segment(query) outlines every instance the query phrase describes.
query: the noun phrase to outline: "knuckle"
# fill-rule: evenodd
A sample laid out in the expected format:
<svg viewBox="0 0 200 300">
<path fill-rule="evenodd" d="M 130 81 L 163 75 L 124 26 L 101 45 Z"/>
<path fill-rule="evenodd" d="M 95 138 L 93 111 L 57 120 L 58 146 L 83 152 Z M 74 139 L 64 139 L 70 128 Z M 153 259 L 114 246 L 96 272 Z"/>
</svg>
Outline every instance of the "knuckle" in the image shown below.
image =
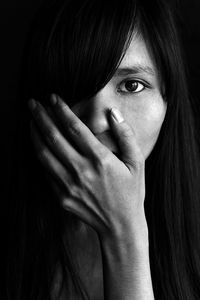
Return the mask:
<svg viewBox="0 0 200 300">
<path fill-rule="evenodd" d="M 100 170 L 105 169 L 110 165 L 111 161 L 109 152 L 103 151 L 102 151 L 97 154 L 99 155 L 96 155 L 95 161 L 97 169 Z"/>
<path fill-rule="evenodd" d="M 84 181 L 87 185 L 88 181 L 89 183 L 93 181 L 94 179 L 94 175 L 93 171 L 89 168 L 85 168 L 84 172 L 83 173 Z"/>
<path fill-rule="evenodd" d="M 80 197 L 80 192 L 79 188 L 75 185 L 72 185 L 69 189 L 69 194 L 72 198 L 79 199 Z"/>
<path fill-rule="evenodd" d="M 56 130 L 49 130 L 47 133 L 48 142 L 52 145 L 56 145 L 58 143 L 60 136 L 59 132 Z"/>
<path fill-rule="evenodd" d="M 73 136 L 80 136 L 81 131 L 80 124 L 76 121 L 72 121 L 68 123 L 68 129 Z"/>
<path fill-rule="evenodd" d="M 89 180 L 89 182 L 93 180 L 94 176 L 93 170 L 92 169 L 90 165 L 89 166 L 84 164 L 83 164 L 79 166 L 79 170 L 78 174 L 79 176 L 79 180 L 83 183 L 85 183 L 86 181 L 88 182 Z"/>
<path fill-rule="evenodd" d="M 91 183 L 94 179 L 94 169 L 91 163 L 81 162 L 77 163 L 73 166 L 74 175 L 77 183 L 81 185 L 81 186 L 85 186 L 88 184 L 86 183 Z"/>
</svg>

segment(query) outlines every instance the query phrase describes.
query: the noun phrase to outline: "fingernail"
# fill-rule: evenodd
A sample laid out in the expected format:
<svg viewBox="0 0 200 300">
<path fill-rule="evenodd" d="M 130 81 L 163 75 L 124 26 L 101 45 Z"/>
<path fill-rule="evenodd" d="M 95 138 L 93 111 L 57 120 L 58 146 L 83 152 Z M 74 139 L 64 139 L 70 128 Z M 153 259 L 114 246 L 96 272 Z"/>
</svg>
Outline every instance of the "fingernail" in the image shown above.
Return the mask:
<svg viewBox="0 0 200 300">
<path fill-rule="evenodd" d="M 34 99 L 30 99 L 28 103 L 28 105 L 30 109 L 30 110 L 34 110 L 36 108 L 37 104 L 35 100 Z"/>
<path fill-rule="evenodd" d="M 50 102 L 52 105 L 56 105 L 58 101 L 57 96 L 58 95 L 52 94 L 50 98 Z"/>
<path fill-rule="evenodd" d="M 116 122 L 121 123 L 125 120 L 124 119 L 122 115 L 118 109 L 114 108 L 112 108 L 111 111 L 112 116 Z"/>
</svg>

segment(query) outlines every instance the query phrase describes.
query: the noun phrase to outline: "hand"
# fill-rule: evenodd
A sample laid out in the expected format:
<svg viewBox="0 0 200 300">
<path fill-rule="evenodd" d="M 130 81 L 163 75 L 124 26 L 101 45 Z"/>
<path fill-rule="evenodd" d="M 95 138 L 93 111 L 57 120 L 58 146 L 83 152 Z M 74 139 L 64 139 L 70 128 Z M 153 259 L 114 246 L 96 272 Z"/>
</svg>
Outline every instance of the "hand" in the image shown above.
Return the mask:
<svg viewBox="0 0 200 300">
<path fill-rule="evenodd" d="M 34 117 L 34 122 L 31 122 L 31 135 L 36 151 L 38 157 L 48 173 L 54 177 L 54 189 L 64 208 L 77 216 L 83 221 L 91 226 L 103 237 L 109 234 L 122 235 L 128 226 L 133 226 L 137 227 L 144 223 L 145 218 L 144 211 L 145 184 L 144 175 L 144 158 L 135 138 L 135 134 L 129 125 L 123 119 L 120 115 L 118 119 L 119 123 L 113 116 L 117 109 L 112 109 L 110 113 L 110 124 L 121 152 L 120 159 L 116 156 L 94 136 L 90 130 L 70 109 L 60 98 L 54 95 L 52 98 L 52 110 L 61 123 L 63 128 L 63 134 L 42 105 L 35 101 L 36 106 L 33 110 L 33 102 L 30 106 Z"/>
</svg>

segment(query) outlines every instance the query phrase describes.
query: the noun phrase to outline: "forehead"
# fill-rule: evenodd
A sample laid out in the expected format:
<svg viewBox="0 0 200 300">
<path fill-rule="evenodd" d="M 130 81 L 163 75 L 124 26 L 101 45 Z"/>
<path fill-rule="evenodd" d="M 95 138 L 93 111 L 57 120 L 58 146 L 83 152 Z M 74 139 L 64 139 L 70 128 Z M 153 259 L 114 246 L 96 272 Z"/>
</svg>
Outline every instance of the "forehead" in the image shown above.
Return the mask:
<svg viewBox="0 0 200 300">
<path fill-rule="evenodd" d="M 141 35 L 137 34 L 136 33 L 133 37 L 131 42 L 119 66 L 121 68 L 126 68 L 134 66 L 141 66 L 148 69 L 154 71 L 152 72 L 156 73 L 156 68 L 152 58 L 144 40 Z"/>
</svg>

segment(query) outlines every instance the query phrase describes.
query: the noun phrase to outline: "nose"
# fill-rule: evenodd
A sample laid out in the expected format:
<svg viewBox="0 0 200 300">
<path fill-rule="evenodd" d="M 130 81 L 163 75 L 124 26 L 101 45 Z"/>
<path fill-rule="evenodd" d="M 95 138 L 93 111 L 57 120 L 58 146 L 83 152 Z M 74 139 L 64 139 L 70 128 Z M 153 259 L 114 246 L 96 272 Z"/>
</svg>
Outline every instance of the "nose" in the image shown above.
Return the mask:
<svg viewBox="0 0 200 300">
<path fill-rule="evenodd" d="M 116 96 L 111 93 L 108 88 L 104 88 L 92 98 L 91 99 L 82 101 L 78 103 L 72 107 L 72 111 L 86 124 L 95 135 L 97 135 L 110 130 L 109 119 L 109 112 L 111 108 L 115 107 L 119 109 L 120 109 L 120 103 Z"/>
</svg>

